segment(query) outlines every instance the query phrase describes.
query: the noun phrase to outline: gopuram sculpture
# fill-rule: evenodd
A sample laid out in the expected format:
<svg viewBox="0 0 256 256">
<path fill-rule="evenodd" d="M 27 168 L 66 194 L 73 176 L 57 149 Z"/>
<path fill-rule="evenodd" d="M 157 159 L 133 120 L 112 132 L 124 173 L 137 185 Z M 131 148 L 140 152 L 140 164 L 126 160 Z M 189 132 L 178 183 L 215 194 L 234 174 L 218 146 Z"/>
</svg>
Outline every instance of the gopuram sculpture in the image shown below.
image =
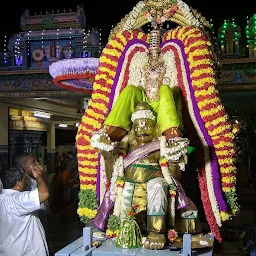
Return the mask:
<svg viewBox="0 0 256 256">
<path fill-rule="evenodd" d="M 84 223 L 92 220 L 93 225 L 99 229 L 106 232 L 109 237 L 117 236 L 116 245 L 125 248 L 143 246 L 148 249 L 162 249 L 184 232 L 195 234 L 201 232 L 198 208 L 187 195 L 182 183 L 182 173 L 187 171 L 191 151 L 196 157 L 196 166 L 203 210 L 211 232 L 221 242 L 220 229 L 223 223 L 237 214 L 239 210 L 236 192 L 236 176 L 235 155 L 232 128 L 216 87 L 216 76 L 219 64 L 210 33 L 210 24 L 197 12 L 180 0 L 146 0 L 138 2 L 131 12 L 112 30 L 108 42 L 101 55 L 99 65 L 93 86 L 94 90 L 77 132 L 76 140 L 81 187 L 78 213 Z M 167 22 L 176 22 L 176 27 L 161 33 L 159 28 Z M 150 33 L 143 32 L 143 26 L 151 22 L 152 28 Z M 146 237 L 142 243 L 141 234 Z"/>
</svg>

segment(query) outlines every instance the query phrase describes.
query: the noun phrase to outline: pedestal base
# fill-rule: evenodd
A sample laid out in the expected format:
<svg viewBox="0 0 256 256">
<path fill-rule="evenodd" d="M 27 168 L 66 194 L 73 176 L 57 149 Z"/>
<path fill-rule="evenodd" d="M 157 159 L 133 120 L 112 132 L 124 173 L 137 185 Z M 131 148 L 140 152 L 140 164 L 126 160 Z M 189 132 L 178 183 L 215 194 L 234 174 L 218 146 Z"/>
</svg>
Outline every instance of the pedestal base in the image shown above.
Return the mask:
<svg viewBox="0 0 256 256">
<path fill-rule="evenodd" d="M 55 256 L 122 256 L 162 256 L 177 256 L 182 255 L 182 249 L 172 250 L 168 249 L 160 250 L 149 250 L 142 247 L 134 249 L 124 249 L 116 247 L 114 240 L 106 240 L 97 248 L 92 247 L 87 249 L 83 244 L 83 236 L 56 253 L 55 252 Z M 213 256 L 213 247 L 208 247 L 208 248 L 197 250 L 193 250 L 191 255 L 204 256 Z M 212 234 L 208 234 L 204 236 L 206 236 L 214 242 L 214 238 Z"/>
</svg>

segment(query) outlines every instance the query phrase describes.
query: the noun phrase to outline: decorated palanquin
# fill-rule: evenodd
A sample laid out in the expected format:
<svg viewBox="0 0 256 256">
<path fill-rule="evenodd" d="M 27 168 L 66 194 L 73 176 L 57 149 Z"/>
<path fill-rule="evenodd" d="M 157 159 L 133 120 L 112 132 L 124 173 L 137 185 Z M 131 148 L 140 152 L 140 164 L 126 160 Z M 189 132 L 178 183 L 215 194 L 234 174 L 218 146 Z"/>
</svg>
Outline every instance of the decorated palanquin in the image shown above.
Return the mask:
<svg viewBox="0 0 256 256">
<path fill-rule="evenodd" d="M 81 187 L 78 213 L 83 222 L 87 223 L 91 218 L 93 222 L 99 215 L 102 204 L 106 204 L 106 193 L 111 187 L 111 179 L 106 172 L 107 164 L 103 156 L 102 151 L 111 151 L 125 135 L 129 130 L 118 130 L 117 135 L 118 139 L 114 141 L 108 133 L 110 129 L 105 121 L 117 103 L 122 92 L 130 85 L 145 89 L 146 77 L 146 69 L 152 44 L 152 34 L 143 32 L 143 26 L 148 23 L 152 24 L 155 31 L 159 25 L 169 21 L 176 23 L 176 27 L 162 32 L 160 48 L 161 59 L 165 66 L 162 82 L 168 85 L 173 95 L 180 123 L 179 128 L 185 132 L 186 137 L 196 150 L 197 165 L 199 184 L 204 212 L 211 231 L 218 241 L 222 241 L 220 229 L 224 221 L 229 220 L 238 213 L 239 209 L 236 192 L 236 179 L 235 154 L 230 122 L 223 106 L 216 87 L 216 74 L 219 63 L 215 53 L 209 32 L 210 24 L 198 13 L 180 0 L 158 1 L 145 0 L 139 2 L 127 16 L 112 30 L 108 42 L 101 55 L 98 69 L 95 77 L 92 96 L 78 129 L 76 141 Z M 111 143 L 104 148 L 92 146 L 91 138 L 97 134 L 105 134 Z M 116 179 L 117 185 L 122 185 L 124 181 Z M 112 213 L 103 211 L 104 217 Z M 177 132 L 177 137 L 183 137 L 182 133 Z M 114 222 L 113 218 L 108 222 Z M 107 228 L 107 221 L 104 226 Z"/>
</svg>

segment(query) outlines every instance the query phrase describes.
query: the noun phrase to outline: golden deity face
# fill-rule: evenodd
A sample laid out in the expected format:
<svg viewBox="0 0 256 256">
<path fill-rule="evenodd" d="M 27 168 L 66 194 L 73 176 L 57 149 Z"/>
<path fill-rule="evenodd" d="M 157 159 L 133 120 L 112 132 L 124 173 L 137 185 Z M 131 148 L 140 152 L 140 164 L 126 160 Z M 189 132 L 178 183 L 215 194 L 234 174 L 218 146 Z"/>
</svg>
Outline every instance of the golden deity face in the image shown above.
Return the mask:
<svg viewBox="0 0 256 256">
<path fill-rule="evenodd" d="M 140 144 L 148 143 L 152 141 L 156 136 L 157 132 L 156 131 L 156 122 L 151 119 L 145 118 L 142 119 L 142 118 L 134 121 L 133 125 L 134 133 L 136 141 Z"/>
</svg>

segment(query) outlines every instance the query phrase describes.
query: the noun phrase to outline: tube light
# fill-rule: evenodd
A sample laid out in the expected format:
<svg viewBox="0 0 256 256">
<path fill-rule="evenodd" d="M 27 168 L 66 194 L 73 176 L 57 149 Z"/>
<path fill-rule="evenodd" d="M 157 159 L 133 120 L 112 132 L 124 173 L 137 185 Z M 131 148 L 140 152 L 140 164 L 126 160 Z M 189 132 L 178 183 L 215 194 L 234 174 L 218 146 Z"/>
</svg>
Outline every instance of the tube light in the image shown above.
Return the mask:
<svg viewBox="0 0 256 256">
<path fill-rule="evenodd" d="M 51 114 L 45 112 L 35 111 L 34 114 L 34 116 L 38 117 L 47 118 L 49 119 L 51 116 Z"/>
<path fill-rule="evenodd" d="M 59 124 L 59 127 L 65 128 L 69 125 L 66 124 Z"/>
</svg>

